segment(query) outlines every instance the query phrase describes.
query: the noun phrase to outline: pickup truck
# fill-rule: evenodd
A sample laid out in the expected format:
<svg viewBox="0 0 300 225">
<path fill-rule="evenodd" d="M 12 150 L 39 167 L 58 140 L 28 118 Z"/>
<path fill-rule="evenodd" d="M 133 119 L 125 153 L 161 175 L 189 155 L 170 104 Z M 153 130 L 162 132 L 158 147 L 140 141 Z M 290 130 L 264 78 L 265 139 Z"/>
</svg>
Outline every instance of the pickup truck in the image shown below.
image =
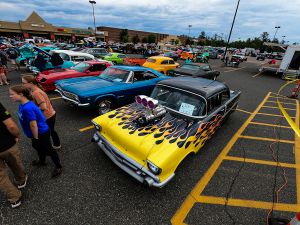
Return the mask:
<svg viewBox="0 0 300 225">
<path fill-rule="evenodd" d="M 130 58 L 124 58 L 123 64 L 126 65 L 130 65 L 141 66 L 145 63 L 147 58 L 143 56 L 142 57 Z"/>
</svg>

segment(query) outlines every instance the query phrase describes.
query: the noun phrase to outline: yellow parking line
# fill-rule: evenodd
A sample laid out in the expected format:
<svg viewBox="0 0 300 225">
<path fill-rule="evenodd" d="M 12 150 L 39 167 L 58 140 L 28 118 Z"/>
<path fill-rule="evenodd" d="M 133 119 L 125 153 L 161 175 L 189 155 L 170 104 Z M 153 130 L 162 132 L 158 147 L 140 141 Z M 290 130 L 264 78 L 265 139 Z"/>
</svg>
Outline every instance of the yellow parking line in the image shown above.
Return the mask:
<svg viewBox="0 0 300 225">
<path fill-rule="evenodd" d="M 92 125 L 90 126 L 89 126 L 79 129 L 80 132 L 83 132 L 94 128 L 94 126 Z"/>
<path fill-rule="evenodd" d="M 280 102 L 281 104 L 294 105 L 295 106 L 297 104 L 291 103 Z M 275 101 L 266 101 L 266 103 L 276 103 L 277 105 L 277 102 Z"/>
<path fill-rule="evenodd" d="M 52 97 L 54 98 L 50 98 L 50 100 L 55 100 L 63 98 L 61 97 Z"/>
<path fill-rule="evenodd" d="M 244 68 L 246 67 L 241 67 L 239 68 L 233 69 L 225 71 L 224 72 L 224 73 L 229 72 L 231 72 L 243 69 Z"/>
<path fill-rule="evenodd" d="M 281 99 L 285 100 L 294 101 L 295 103 L 296 99 L 293 99 L 286 97 L 272 96 L 269 97 L 272 98 Z"/>
<path fill-rule="evenodd" d="M 284 163 L 280 162 L 278 163 L 273 161 L 261 160 L 247 158 L 237 157 L 227 156 L 223 159 L 226 160 L 236 161 L 243 162 L 258 164 L 267 165 L 275 166 L 279 165 L 283 167 L 290 168 L 297 168 L 297 166 L 296 164 Z"/>
<path fill-rule="evenodd" d="M 296 165 L 300 166 L 300 138 L 299 136 L 295 134 L 295 161 Z M 300 204 L 300 172 L 300 168 L 296 168 L 296 181 L 297 199 L 297 203 Z M 299 103 L 300 102 L 296 101 L 297 106 L 296 119 L 296 123 L 298 127 L 300 122 L 299 109 Z"/>
<path fill-rule="evenodd" d="M 220 166 L 224 158 L 228 153 L 232 147 L 246 128 L 251 121 L 255 116 L 255 115 L 261 108 L 267 100 L 271 93 L 269 92 L 264 99 L 259 105 L 257 108 L 249 117 L 245 122 L 234 135 L 222 151 L 217 158 L 199 181 L 185 200 L 182 205 L 177 211 L 171 220 L 173 224 L 183 224 L 184 219 L 189 212 L 192 207 L 192 205 L 191 198 L 195 198 L 196 197 L 194 196 L 199 196 L 203 191 L 217 170 Z"/>
<path fill-rule="evenodd" d="M 228 201 L 227 205 L 231 206 L 240 207 L 251 208 L 266 209 L 270 209 L 273 207 L 273 203 L 271 202 L 258 201 L 239 199 L 235 199 L 229 198 Z M 274 206 L 273 210 L 277 211 L 298 212 L 300 211 L 300 207 L 298 204 L 294 204 L 276 203 Z M 224 205 L 226 200 L 226 199 L 222 197 L 204 196 L 200 196 L 196 199 L 200 202 L 202 202 L 208 204 L 215 204 Z"/>
<path fill-rule="evenodd" d="M 263 115 L 270 116 L 279 117 L 283 117 L 284 119 L 284 116 L 282 115 L 275 114 L 261 113 L 257 113 L 257 115 Z M 296 117 L 292 117 L 290 118 L 294 118 Z"/>
<path fill-rule="evenodd" d="M 295 144 L 295 141 L 288 140 L 278 139 L 267 138 L 254 136 L 240 135 L 239 138 L 248 139 L 255 140 L 268 141 L 275 142 L 279 142 L 286 143 Z"/>
<path fill-rule="evenodd" d="M 251 116 L 252 113 L 248 111 L 238 108 L 235 110 L 241 112 L 248 114 L 250 114 Z"/>
<path fill-rule="evenodd" d="M 278 96 L 286 98 L 288 97 L 277 93 L 275 93 L 271 92 L 270 98 L 271 97 L 276 97 Z M 273 96 L 274 95 L 276 96 Z"/>
<path fill-rule="evenodd" d="M 266 126 L 275 127 L 282 128 L 293 129 L 289 126 L 284 126 L 272 124 L 257 122 L 250 122 L 250 124 L 257 125 Z"/>
<path fill-rule="evenodd" d="M 278 107 L 268 106 L 263 106 L 263 108 L 267 108 L 280 109 Z M 295 110 L 297 109 L 287 108 L 283 108 L 286 110 Z"/>
</svg>

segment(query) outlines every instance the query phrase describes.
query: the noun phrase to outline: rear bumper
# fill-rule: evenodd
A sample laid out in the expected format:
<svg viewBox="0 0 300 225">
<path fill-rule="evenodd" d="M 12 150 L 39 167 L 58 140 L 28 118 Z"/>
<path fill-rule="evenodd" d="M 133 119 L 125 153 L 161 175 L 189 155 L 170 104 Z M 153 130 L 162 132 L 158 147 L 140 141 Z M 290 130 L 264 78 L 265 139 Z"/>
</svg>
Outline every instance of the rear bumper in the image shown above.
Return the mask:
<svg viewBox="0 0 300 225">
<path fill-rule="evenodd" d="M 160 181 L 159 177 L 158 177 L 152 173 L 146 168 L 124 154 L 113 146 L 98 132 L 96 132 L 93 137 L 93 141 L 97 143 L 98 145 L 104 152 L 116 165 L 140 182 L 143 183 L 147 184 L 149 186 L 159 187 L 160 188 L 164 186 L 173 178 L 175 174 L 174 173 L 162 182 Z"/>
<path fill-rule="evenodd" d="M 90 103 L 80 103 L 80 102 L 70 98 L 64 95 L 63 92 L 57 89 L 54 90 L 59 93 L 63 99 L 80 107 L 89 107 L 90 105 Z"/>
</svg>

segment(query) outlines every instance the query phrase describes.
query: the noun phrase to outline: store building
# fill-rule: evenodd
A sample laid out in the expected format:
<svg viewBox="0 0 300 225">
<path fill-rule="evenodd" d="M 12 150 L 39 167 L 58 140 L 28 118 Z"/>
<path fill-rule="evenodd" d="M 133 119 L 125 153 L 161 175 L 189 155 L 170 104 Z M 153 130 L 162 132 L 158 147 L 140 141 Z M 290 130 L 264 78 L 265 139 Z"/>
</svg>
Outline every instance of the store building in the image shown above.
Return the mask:
<svg viewBox="0 0 300 225">
<path fill-rule="evenodd" d="M 141 42 L 144 38 L 148 38 L 149 35 L 154 35 L 156 39 L 155 41 L 156 43 L 160 42 L 164 42 L 169 41 L 169 38 L 167 37 L 171 36 L 171 35 L 161 33 L 149 32 L 144 31 L 132 30 L 127 29 L 128 33 L 128 41 L 131 42 L 132 42 L 133 37 L 137 35 Z M 121 32 L 125 29 L 111 27 L 101 26 L 100 26 L 96 28 L 98 29 L 96 30 L 107 32 L 108 34 L 107 38 L 106 39 L 107 42 L 121 42 Z M 175 36 L 173 35 L 172 34 L 172 39 L 174 39 Z"/>
<path fill-rule="evenodd" d="M 73 28 L 65 27 L 61 27 L 55 26 L 47 22 L 35 12 L 32 12 L 30 16 L 26 20 L 17 22 L 0 21 L 0 36 L 8 37 L 12 37 L 17 36 L 21 38 L 41 37 L 52 40 L 70 40 L 77 41 L 86 37 L 94 36 L 94 30 L 92 29 Z M 107 32 L 98 30 L 96 33 L 97 40 L 105 41 L 107 36 Z"/>
</svg>

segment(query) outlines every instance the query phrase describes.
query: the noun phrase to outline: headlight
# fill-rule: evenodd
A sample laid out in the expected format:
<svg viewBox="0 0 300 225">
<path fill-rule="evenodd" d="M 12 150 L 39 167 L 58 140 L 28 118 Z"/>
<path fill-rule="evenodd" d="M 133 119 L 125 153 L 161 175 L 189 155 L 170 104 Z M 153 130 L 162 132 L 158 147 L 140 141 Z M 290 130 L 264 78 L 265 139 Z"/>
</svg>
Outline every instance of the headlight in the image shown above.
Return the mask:
<svg viewBox="0 0 300 225">
<path fill-rule="evenodd" d="M 156 175 L 159 175 L 161 173 L 161 169 L 151 162 L 147 160 L 147 165 L 150 171 Z"/>
</svg>

